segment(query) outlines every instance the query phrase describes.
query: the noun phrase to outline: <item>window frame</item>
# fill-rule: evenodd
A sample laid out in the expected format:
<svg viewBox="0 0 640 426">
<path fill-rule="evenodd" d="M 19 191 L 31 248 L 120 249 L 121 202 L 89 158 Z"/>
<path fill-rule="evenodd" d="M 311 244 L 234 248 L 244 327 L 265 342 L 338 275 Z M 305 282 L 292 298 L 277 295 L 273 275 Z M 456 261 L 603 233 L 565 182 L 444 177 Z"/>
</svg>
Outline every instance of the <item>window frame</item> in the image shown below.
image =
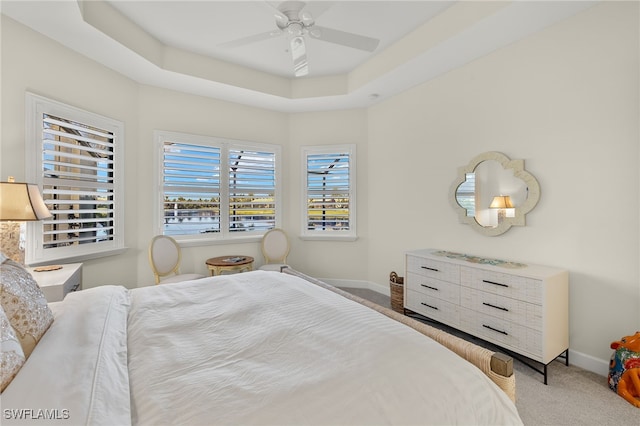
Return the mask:
<svg viewBox="0 0 640 426">
<path fill-rule="evenodd" d="M 222 244 L 252 242 L 258 242 L 267 231 L 263 230 L 233 232 L 229 231 L 229 205 L 230 201 L 229 168 L 229 152 L 234 149 L 270 152 L 274 154 L 274 163 L 275 185 L 274 191 L 275 219 L 275 228 L 282 227 L 283 210 L 282 205 L 282 178 L 281 153 L 282 149 L 281 145 L 185 133 L 162 130 L 154 130 L 154 148 L 156 155 L 154 163 L 154 177 L 155 187 L 153 205 L 154 205 L 153 224 L 155 235 L 163 235 L 164 228 L 164 143 L 168 141 L 185 144 L 207 146 L 220 148 L 220 232 L 196 234 L 170 235 L 183 247 L 217 244 Z"/>
<path fill-rule="evenodd" d="M 321 145 L 305 146 L 301 147 L 301 168 L 302 174 L 301 197 L 301 225 L 300 238 L 304 240 L 354 241 L 358 239 L 357 230 L 357 196 L 356 192 L 357 184 L 357 171 L 356 144 L 339 144 L 337 145 Z M 332 153 L 340 153 L 349 157 L 349 187 L 348 191 L 349 195 L 349 230 L 344 231 L 330 230 L 308 230 L 308 223 L 309 218 L 308 211 L 308 157 L 311 155 L 334 154 Z"/>
<path fill-rule="evenodd" d="M 113 217 L 114 227 L 112 240 L 71 246 L 45 249 L 43 245 L 43 221 L 27 223 L 26 232 L 25 263 L 31 265 L 45 264 L 57 261 L 74 262 L 120 254 L 126 250 L 124 237 L 125 233 L 124 214 L 125 210 L 124 177 L 124 165 L 125 127 L 123 122 L 35 94 L 27 92 L 25 96 L 25 175 L 28 182 L 37 184 L 42 194 L 44 180 L 43 165 L 43 115 L 48 114 L 107 131 L 113 134 L 114 145 L 113 150 L 113 196 L 114 208 Z"/>
</svg>

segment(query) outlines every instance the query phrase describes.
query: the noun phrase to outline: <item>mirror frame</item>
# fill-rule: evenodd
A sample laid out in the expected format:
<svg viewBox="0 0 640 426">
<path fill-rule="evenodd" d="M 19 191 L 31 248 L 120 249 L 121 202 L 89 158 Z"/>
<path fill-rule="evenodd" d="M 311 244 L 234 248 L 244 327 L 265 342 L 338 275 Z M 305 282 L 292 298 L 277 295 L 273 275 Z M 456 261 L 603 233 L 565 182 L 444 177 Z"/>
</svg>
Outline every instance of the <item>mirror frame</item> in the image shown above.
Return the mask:
<svg viewBox="0 0 640 426">
<path fill-rule="evenodd" d="M 473 158 L 467 165 L 458 168 L 458 176 L 451 186 L 449 192 L 449 201 L 458 214 L 461 223 L 469 224 L 476 231 L 486 236 L 495 236 L 503 234 L 513 226 L 525 226 L 525 217 L 536 205 L 540 198 L 540 187 L 538 182 L 535 177 L 524 169 L 524 160 L 520 159 L 514 160 L 499 152 L 492 151 L 483 153 Z M 481 163 L 490 160 L 494 160 L 501 164 L 504 170 L 511 169 L 514 173 L 514 177 L 521 179 L 527 185 L 528 191 L 527 199 L 522 205 L 515 208 L 515 217 L 505 217 L 503 221 L 496 227 L 486 227 L 479 224 L 474 217 L 467 216 L 467 210 L 458 204 L 456 196 L 457 190 L 462 183 L 466 181 L 466 174 L 474 172 L 477 166 Z"/>
</svg>

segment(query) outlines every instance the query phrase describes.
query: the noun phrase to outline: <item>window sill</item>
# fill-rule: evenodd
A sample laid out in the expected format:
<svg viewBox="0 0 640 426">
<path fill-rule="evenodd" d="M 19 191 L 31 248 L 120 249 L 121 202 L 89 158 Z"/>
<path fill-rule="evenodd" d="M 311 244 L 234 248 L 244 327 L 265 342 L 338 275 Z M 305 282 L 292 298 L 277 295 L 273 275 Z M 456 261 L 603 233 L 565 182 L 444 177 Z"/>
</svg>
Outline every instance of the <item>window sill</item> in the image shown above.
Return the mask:
<svg viewBox="0 0 640 426">
<path fill-rule="evenodd" d="M 302 240 L 315 241 L 332 241 L 351 242 L 355 241 L 359 238 L 357 236 L 349 235 L 301 235 L 298 237 Z"/>
<path fill-rule="evenodd" d="M 254 243 L 262 241 L 263 235 L 251 235 L 253 236 L 240 237 L 232 239 L 198 239 L 178 238 L 174 237 L 177 243 L 182 247 L 194 247 L 203 246 L 222 245 L 237 244 L 250 243 Z"/>
<path fill-rule="evenodd" d="M 57 262 L 62 263 L 78 263 L 93 259 L 111 256 L 119 255 L 127 251 L 129 249 L 126 247 L 112 249 L 79 255 L 61 257 L 57 258 L 49 258 L 32 262 L 27 265 L 33 267 L 33 266 L 50 265 Z"/>
</svg>

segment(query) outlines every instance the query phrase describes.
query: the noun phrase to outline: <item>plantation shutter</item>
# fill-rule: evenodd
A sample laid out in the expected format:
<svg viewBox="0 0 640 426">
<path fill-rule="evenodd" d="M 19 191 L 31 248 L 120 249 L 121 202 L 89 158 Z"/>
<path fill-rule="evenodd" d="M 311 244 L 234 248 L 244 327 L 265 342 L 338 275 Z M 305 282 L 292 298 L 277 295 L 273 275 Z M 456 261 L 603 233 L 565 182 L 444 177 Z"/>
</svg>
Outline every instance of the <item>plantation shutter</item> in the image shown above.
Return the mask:
<svg viewBox="0 0 640 426">
<path fill-rule="evenodd" d="M 307 199 L 307 229 L 313 231 L 349 231 L 351 226 L 350 215 L 351 192 L 350 171 L 350 166 L 351 157 L 349 152 L 329 152 L 325 153 L 311 153 L 306 156 L 307 179 L 306 187 Z"/>
<path fill-rule="evenodd" d="M 47 249 L 114 240 L 115 225 L 114 166 L 114 150 L 115 136 L 112 132 L 48 114 L 42 115 L 42 169 L 43 197 L 47 206 L 53 215 L 52 219 L 43 222 L 43 249 Z"/>
<path fill-rule="evenodd" d="M 169 142 L 165 141 L 163 145 L 163 207 L 164 235 L 189 235 L 203 233 L 217 233 L 221 232 L 220 217 L 220 181 L 221 149 L 218 147 Z"/>
<path fill-rule="evenodd" d="M 276 166 L 275 162 L 276 156 L 274 152 L 229 148 L 229 232 L 256 230 L 268 230 L 275 227 L 276 219 Z"/>
</svg>

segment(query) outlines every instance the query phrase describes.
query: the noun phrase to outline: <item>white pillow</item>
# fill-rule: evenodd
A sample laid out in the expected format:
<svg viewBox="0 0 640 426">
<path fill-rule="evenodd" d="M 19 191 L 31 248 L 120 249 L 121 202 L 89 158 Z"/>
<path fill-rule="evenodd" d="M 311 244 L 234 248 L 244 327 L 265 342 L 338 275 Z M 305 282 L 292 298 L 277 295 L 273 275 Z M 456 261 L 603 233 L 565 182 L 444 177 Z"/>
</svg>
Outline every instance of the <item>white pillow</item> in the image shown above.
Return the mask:
<svg viewBox="0 0 640 426">
<path fill-rule="evenodd" d="M 25 356 L 27 359 L 42 336 L 53 322 L 53 315 L 42 291 L 29 272 L 25 270 L 23 266 L 12 260 L 7 260 L 0 265 L 0 303 L 21 344 Z"/>
<path fill-rule="evenodd" d="M 0 370 L 0 392 L 2 392 L 12 380 L 25 362 L 25 357 L 20 343 L 3 309 L 0 309 L 0 363 L 2 367 Z"/>
</svg>

